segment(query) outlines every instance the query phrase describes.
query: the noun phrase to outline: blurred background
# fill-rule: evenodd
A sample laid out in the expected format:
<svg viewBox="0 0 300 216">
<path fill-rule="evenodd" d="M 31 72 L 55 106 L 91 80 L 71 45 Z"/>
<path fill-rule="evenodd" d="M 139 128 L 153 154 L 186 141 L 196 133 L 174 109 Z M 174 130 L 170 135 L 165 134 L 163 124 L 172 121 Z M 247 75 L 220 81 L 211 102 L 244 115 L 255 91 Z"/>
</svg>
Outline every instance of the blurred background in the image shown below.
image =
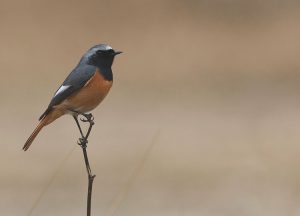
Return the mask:
<svg viewBox="0 0 300 216">
<path fill-rule="evenodd" d="M 24 153 L 21 148 L 38 122 L 38 118 L 47 106 L 53 94 L 87 49 L 98 43 L 107 43 L 124 53 L 116 58 L 113 66 L 114 76 L 114 85 L 106 100 L 93 112 L 96 122 L 89 140 L 88 150 L 92 169 L 95 174 L 92 209 L 94 215 L 192 216 L 197 215 L 221 216 L 260 215 L 265 216 L 300 215 L 300 132 L 300 60 L 300 5 L 299 1 L 218 0 L 214 1 L 204 0 L 100 1 L 34 0 L 30 1 L 0 0 L 0 69 L 1 73 L 0 86 L 1 107 L 0 202 L 1 215 L 23 216 L 54 215 L 85 215 L 86 209 L 87 176 L 80 147 L 76 144 L 79 134 L 71 116 L 64 116 L 45 128 L 39 135 L 28 152 Z"/>
</svg>

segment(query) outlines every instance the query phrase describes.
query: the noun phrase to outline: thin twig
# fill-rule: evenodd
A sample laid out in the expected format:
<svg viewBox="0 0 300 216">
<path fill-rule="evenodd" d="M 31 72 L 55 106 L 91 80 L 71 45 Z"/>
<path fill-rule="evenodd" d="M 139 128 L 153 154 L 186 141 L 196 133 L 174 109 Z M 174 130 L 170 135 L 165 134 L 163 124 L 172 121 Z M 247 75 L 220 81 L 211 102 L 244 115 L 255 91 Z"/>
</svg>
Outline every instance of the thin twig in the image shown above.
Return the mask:
<svg viewBox="0 0 300 216">
<path fill-rule="evenodd" d="M 89 127 L 87 132 L 86 135 L 83 135 L 83 133 L 77 118 L 78 118 L 78 116 L 74 116 L 74 118 L 79 129 L 81 135 L 81 139 L 80 137 L 78 143 L 81 147 L 83 152 L 84 158 L 85 163 L 88 176 L 88 186 L 87 205 L 87 216 L 90 216 L 91 214 L 91 203 L 92 191 L 93 181 L 96 176 L 97 175 L 93 175 L 91 170 L 88 157 L 86 147 L 87 149 L 88 138 L 90 134 L 92 128 L 94 124 L 94 119 L 92 115 L 93 114 L 80 114 L 85 117 L 83 118 L 85 119 L 79 119 L 83 122 L 87 122 L 89 123 Z"/>
</svg>

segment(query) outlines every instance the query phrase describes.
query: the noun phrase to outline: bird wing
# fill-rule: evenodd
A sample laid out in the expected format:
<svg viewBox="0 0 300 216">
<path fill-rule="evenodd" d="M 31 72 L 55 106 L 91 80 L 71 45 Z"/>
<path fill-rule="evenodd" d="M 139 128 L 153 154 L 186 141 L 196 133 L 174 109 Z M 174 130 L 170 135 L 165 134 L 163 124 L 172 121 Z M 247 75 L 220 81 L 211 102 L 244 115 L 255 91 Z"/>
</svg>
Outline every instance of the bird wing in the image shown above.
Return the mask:
<svg viewBox="0 0 300 216">
<path fill-rule="evenodd" d="M 72 71 L 64 81 L 63 83 L 55 93 L 46 110 L 40 117 L 39 120 L 40 120 L 50 112 L 53 108 L 53 106 L 57 105 L 67 98 L 75 92 L 83 87 L 90 79 L 95 73 L 97 68 L 95 66 L 89 65 L 79 65 Z"/>
</svg>

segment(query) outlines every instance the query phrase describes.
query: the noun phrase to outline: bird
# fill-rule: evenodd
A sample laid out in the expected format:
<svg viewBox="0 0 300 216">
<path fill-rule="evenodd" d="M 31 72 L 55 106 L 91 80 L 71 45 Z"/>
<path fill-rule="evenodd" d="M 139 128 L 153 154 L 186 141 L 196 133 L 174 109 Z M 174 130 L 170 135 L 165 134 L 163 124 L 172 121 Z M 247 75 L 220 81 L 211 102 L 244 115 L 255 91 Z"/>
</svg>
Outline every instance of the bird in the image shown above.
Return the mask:
<svg viewBox="0 0 300 216">
<path fill-rule="evenodd" d="M 62 116 L 66 114 L 72 115 L 78 126 L 78 121 L 77 119 L 78 115 L 87 113 L 97 107 L 106 96 L 111 88 L 113 83 L 113 74 L 111 69 L 115 56 L 122 53 L 121 51 L 115 51 L 109 44 L 99 44 L 90 48 L 81 58 L 77 65 L 70 73 L 54 94 L 47 108 L 40 117 L 38 124 L 23 146 L 23 150 L 26 152 L 36 137 L 43 128 Z"/>
</svg>

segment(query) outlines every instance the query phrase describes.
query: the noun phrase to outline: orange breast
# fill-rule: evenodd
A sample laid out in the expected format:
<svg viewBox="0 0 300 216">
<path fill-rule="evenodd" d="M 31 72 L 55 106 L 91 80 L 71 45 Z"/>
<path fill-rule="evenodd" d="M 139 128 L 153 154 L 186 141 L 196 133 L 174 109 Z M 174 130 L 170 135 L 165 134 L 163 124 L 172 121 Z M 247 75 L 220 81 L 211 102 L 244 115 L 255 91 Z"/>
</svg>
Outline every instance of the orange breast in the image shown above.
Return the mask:
<svg viewBox="0 0 300 216">
<path fill-rule="evenodd" d="M 64 100 L 61 104 L 57 106 L 57 108 L 70 109 L 83 113 L 88 112 L 92 110 L 100 104 L 100 103 L 105 97 L 108 93 L 112 85 L 112 81 L 109 81 L 105 80 L 103 76 L 97 71 L 96 71 L 95 75 L 86 83 L 84 87 L 79 90 L 68 98 Z"/>
</svg>

